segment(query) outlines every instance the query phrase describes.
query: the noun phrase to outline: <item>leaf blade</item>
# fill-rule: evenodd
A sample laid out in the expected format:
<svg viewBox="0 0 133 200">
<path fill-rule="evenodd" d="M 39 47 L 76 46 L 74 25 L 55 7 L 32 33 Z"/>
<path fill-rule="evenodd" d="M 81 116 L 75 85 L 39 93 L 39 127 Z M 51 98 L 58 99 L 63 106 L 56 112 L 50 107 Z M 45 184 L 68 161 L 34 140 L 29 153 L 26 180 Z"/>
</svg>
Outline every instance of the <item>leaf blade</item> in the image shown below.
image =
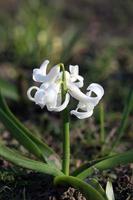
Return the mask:
<svg viewBox="0 0 133 200">
<path fill-rule="evenodd" d="M 17 140 L 21 144 L 34 155 L 40 159 L 43 159 L 42 155 L 40 151 L 37 146 L 33 143 L 31 139 L 24 134 L 22 130 L 18 127 L 16 125 L 2 109 L 0 107 L 0 119 L 5 126 L 13 135 Z"/>
<path fill-rule="evenodd" d="M 86 178 L 93 173 L 96 168 L 97 170 L 101 171 L 105 170 L 110 169 L 117 166 L 117 165 L 124 164 L 132 163 L 133 161 L 133 150 L 130 150 L 130 151 L 118 154 L 117 154 L 113 156 L 108 157 L 108 158 L 98 162 L 93 165 L 92 165 L 88 168 L 84 170 L 75 176 L 81 179 L 82 180 Z"/>
<path fill-rule="evenodd" d="M 107 198 L 105 198 L 94 188 L 90 185 L 86 183 L 75 177 L 69 176 L 59 176 L 55 177 L 54 181 L 55 185 L 61 184 L 65 184 L 65 183 L 69 184 L 74 187 L 80 190 L 86 198 L 88 200 L 107 200 Z"/>
<path fill-rule="evenodd" d="M 38 147 L 41 152 L 43 157 L 46 162 L 49 162 L 49 158 L 51 158 L 54 154 L 55 162 L 54 160 L 55 164 L 57 162 L 58 165 L 60 165 L 60 161 L 61 162 L 58 155 L 55 153 L 53 149 L 49 147 L 46 143 L 43 142 L 32 134 L 29 129 L 26 128 L 14 115 L 9 108 L 5 101 L 5 100 L 2 95 L 0 91 L 0 105 L 3 111 L 4 110 L 6 113 L 15 124 L 24 132 L 27 137 L 29 137 L 29 139 L 31 139 L 34 144 Z"/>
<path fill-rule="evenodd" d="M 100 184 L 95 178 L 92 178 L 89 180 L 89 184 L 95 188 L 104 198 L 106 198 L 106 194 L 103 188 Z"/>
<path fill-rule="evenodd" d="M 0 156 L 16 165 L 18 165 L 18 166 L 32 170 L 34 170 L 38 172 L 49 174 L 54 176 L 63 175 L 63 173 L 61 171 L 54 167 L 49 165 L 50 164 L 46 164 L 39 161 L 35 161 L 28 158 L 18 153 L 17 152 L 10 149 L 4 145 L 0 143 Z"/>
<path fill-rule="evenodd" d="M 115 140 L 112 145 L 111 150 L 110 149 L 109 153 L 113 152 L 113 151 L 117 146 L 119 142 L 123 136 L 124 135 L 124 131 L 126 127 L 128 120 L 129 115 L 133 107 L 133 90 L 131 89 L 130 88 L 129 93 L 127 98 L 127 102 L 124 108 L 121 121 L 120 120 L 120 124 L 117 131 L 117 136 Z"/>
<path fill-rule="evenodd" d="M 111 157 L 113 156 L 108 156 L 98 159 L 90 161 L 82 165 L 75 170 L 71 173 L 72 176 L 76 176 L 83 171 L 90 167 L 103 160 L 107 158 Z"/>
</svg>

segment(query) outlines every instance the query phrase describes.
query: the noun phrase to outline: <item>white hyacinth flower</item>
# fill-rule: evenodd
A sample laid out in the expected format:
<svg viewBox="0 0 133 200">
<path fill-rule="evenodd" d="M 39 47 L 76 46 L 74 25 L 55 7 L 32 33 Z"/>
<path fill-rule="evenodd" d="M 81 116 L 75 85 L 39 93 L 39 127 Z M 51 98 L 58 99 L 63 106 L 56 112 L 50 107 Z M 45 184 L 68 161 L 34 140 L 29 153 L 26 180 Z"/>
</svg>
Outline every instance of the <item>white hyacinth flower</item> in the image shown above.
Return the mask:
<svg viewBox="0 0 133 200">
<path fill-rule="evenodd" d="M 78 89 L 80 88 L 78 88 L 73 85 L 70 86 L 70 93 L 75 99 L 79 100 L 79 103 L 76 109 L 77 110 L 72 110 L 71 113 L 72 114 L 76 116 L 80 119 L 88 118 L 89 117 L 93 114 L 93 110 L 96 105 L 98 104 L 102 97 L 104 93 L 104 91 L 102 87 L 101 85 L 100 87 L 100 85 L 96 83 L 93 83 L 89 85 L 87 89 L 89 91 L 85 94 L 83 93 Z M 94 96 L 95 97 L 91 96 L 93 91 L 94 94 L 96 95 Z M 82 111 L 77 111 L 80 110 Z"/>
<path fill-rule="evenodd" d="M 50 73 L 46 73 L 49 62 L 48 60 L 45 60 L 38 70 L 37 68 L 33 70 L 33 80 L 42 84 L 39 86 L 41 87 L 33 86 L 27 91 L 27 94 L 30 100 L 36 102 L 34 103 L 38 104 L 42 109 L 45 105 L 49 111 L 52 111 L 59 112 L 65 109 L 67 106 L 70 100 L 70 95 L 74 98 L 79 101 L 78 105 L 76 109 L 77 110 L 72 110 L 70 113 L 76 116 L 80 119 L 82 119 L 90 117 L 93 113 L 94 107 L 98 104 L 104 93 L 103 87 L 96 83 L 93 83 L 88 86 L 86 95 L 79 89 L 79 88 L 83 87 L 83 83 L 84 79 L 83 77 L 79 75 L 79 66 L 77 65 L 70 65 L 69 68 L 69 72 L 65 70 L 65 80 L 67 88 L 67 91 L 65 99 L 63 103 L 62 102 L 61 90 L 62 78 L 62 71 L 60 71 L 60 66 L 58 65 L 54 66 L 49 72 Z M 31 94 L 33 90 L 36 91 L 34 95 Z M 96 94 L 93 98 L 92 93 Z"/>
<path fill-rule="evenodd" d="M 59 80 L 60 74 L 60 69 L 59 65 L 54 66 L 47 75 L 46 71 L 49 61 L 47 60 L 43 62 L 43 63 L 40 67 L 40 69 L 34 69 L 33 72 L 33 79 L 34 81 L 42 83 L 40 87 L 33 86 L 28 89 L 27 94 L 29 99 L 34 102 L 42 108 L 44 108 L 45 105 L 49 111 L 54 111 L 59 112 L 63 110 L 67 107 L 68 104 L 70 99 L 70 95 L 68 94 L 66 94 L 65 100 L 62 104 L 61 100 L 59 103 L 60 91 L 61 93 L 60 85 L 61 87 L 61 81 Z M 32 97 L 32 94 L 31 94 L 34 89 L 35 93 Z"/>
</svg>

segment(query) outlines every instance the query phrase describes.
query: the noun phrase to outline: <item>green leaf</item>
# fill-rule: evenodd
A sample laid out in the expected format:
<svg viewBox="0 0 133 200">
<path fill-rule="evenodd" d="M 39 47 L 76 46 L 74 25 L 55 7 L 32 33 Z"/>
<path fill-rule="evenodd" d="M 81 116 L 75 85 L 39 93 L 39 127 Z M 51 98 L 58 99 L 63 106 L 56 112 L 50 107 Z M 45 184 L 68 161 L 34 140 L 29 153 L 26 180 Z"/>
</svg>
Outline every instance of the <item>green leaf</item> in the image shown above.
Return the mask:
<svg viewBox="0 0 133 200">
<path fill-rule="evenodd" d="M 132 88 L 129 92 L 127 99 L 127 101 L 125 105 L 122 117 L 119 128 L 118 128 L 117 132 L 117 136 L 115 140 L 112 145 L 112 147 L 110 151 L 110 153 L 115 149 L 119 142 L 122 137 L 123 137 L 124 133 L 128 120 L 129 115 L 133 107 L 133 90 Z"/>
<path fill-rule="evenodd" d="M 104 190 L 97 180 L 95 178 L 91 178 L 88 183 L 93 187 L 105 198 L 106 198 L 106 194 Z"/>
<path fill-rule="evenodd" d="M 98 159 L 90 161 L 82 165 L 75 170 L 73 171 L 71 175 L 73 176 L 77 176 L 79 174 L 83 171 L 87 169 L 97 163 L 105 159 L 112 157 L 113 156 L 108 156 Z"/>
<path fill-rule="evenodd" d="M 54 183 L 56 185 L 68 184 L 74 187 L 75 188 L 79 189 L 86 198 L 88 200 L 107 200 L 107 198 L 102 196 L 95 188 L 88 184 L 75 177 L 69 176 L 57 176 L 56 178 L 55 176 Z"/>
<path fill-rule="evenodd" d="M 11 119 L 10 118 L 1 108 L 0 110 L 0 119 L 5 126 L 13 135 L 17 140 L 21 144 L 30 152 L 40 159 L 43 159 L 41 152 L 34 142 L 32 142 L 32 140 L 28 137 L 26 135 Z"/>
<path fill-rule="evenodd" d="M 27 158 L 16 151 L 12 150 L 0 143 L 0 156 L 9 161 L 18 166 L 32 170 L 43 173 L 49 174 L 55 176 L 61 176 L 64 174 L 61 171 L 51 165 L 47 164 L 44 163 L 39 161 L 35 161 L 31 159 Z"/>
<path fill-rule="evenodd" d="M 131 163 L 133 162 L 133 150 L 130 150 L 130 151 L 123 153 L 117 154 L 115 155 L 98 162 L 86 169 L 76 175 L 76 177 L 77 177 L 83 180 L 84 179 L 91 175 L 95 170 L 103 171 L 104 170 L 110 169 L 119 165 Z"/>
<path fill-rule="evenodd" d="M 53 162 L 57 164 L 56 165 L 60 166 L 60 160 L 58 155 L 54 152 L 52 148 L 51 148 L 45 143 L 40 140 L 36 137 L 18 120 L 10 110 L 8 106 L 0 93 L 0 106 L 3 111 L 1 115 L 0 116 L 1 121 L 2 121 L 5 126 L 7 125 L 6 129 L 7 128 L 9 127 L 5 120 L 3 120 L 3 115 L 7 118 L 9 118 L 6 120 L 10 121 L 10 125 L 11 123 L 14 128 L 14 126 L 17 128 L 13 129 L 15 128 L 9 130 L 11 133 L 20 143 L 21 144 L 31 152 L 33 153 L 35 152 L 30 150 L 32 149 L 28 146 L 28 141 L 31 142 L 39 149 L 41 156 L 39 154 L 39 158 L 43 159 L 44 160 L 49 163 Z M 25 145 L 25 142 L 24 142 L 28 137 L 27 145 Z M 26 139 L 24 140 L 19 139 L 22 137 Z M 23 135 L 19 137 L 20 134 L 22 134 Z M 35 155 L 38 157 L 38 155 L 34 154 Z M 14 131 L 15 130 L 17 131 Z"/>
<path fill-rule="evenodd" d="M 6 81 L 2 79 L 0 79 L 0 85 L 1 91 L 4 96 L 12 99 L 16 101 L 19 100 L 19 95 L 17 89 L 17 87 Z"/>
</svg>

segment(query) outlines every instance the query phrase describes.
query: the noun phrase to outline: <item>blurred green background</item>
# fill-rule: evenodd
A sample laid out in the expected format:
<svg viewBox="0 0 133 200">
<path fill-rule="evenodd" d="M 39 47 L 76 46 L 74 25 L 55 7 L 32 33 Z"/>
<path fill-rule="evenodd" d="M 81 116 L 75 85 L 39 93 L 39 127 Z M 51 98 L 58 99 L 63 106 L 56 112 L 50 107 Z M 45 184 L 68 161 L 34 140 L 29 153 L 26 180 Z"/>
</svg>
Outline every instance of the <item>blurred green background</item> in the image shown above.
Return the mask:
<svg viewBox="0 0 133 200">
<path fill-rule="evenodd" d="M 0 87 L 3 93 L 8 99 L 10 107 L 18 117 L 32 129 L 39 131 L 43 135 L 45 130 L 45 136 L 50 144 L 54 145 L 54 138 L 60 135 L 59 123 L 60 119 L 59 114 L 48 113 L 45 109 L 43 110 L 33 104 L 27 99 L 26 92 L 29 87 L 33 84 L 31 74 L 34 67 L 39 67 L 43 60 L 48 59 L 51 61 L 50 66 L 57 63 L 62 62 L 67 66 L 70 64 L 78 64 L 80 67 L 80 74 L 85 77 L 85 87 L 91 83 L 96 82 L 102 84 L 105 90 L 105 95 L 103 100 L 105 111 L 105 123 L 106 131 L 109 137 L 118 125 L 126 100 L 129 91 L 133 86 L 133 28 L 132 24 L 133 14 L 133 1 L 131 0 L 77 0 L 22 0 L 0 0 Z M 99 107 L 95 111 L 95 118 L 80 121 L 73 118 L 74 122 L 72 126 L 72 143 L 78 142 L 82 142 L 83 146 L 86 144 L 85 148 L 94 143 L 98 144 L 99 122 Z M 133 136 L 132 132 L 133 128 L 131 114 L 125 136 L 130 140 Z M 72 150 L 74 152 L 76 148 L 76 143 Z M 57 150 L 61 146 L 56 146 Z M 52 124 L 49 123 L 53 120 Z"/>
</svg>

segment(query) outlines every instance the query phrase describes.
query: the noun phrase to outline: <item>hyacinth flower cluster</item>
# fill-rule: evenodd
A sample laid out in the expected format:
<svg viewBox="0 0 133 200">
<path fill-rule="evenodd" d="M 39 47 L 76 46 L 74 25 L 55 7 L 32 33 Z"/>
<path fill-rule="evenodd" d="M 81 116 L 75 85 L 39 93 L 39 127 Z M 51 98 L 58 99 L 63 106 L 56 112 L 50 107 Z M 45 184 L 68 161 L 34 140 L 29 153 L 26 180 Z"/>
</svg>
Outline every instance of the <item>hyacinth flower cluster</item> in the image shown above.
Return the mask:
<svg viewBox="0 0 133 200">
<path fill-rule="evenodd" d="M 33 80 L 36 82 L 40 83 L 40 87 L 34 86 L 33 86 L 28 89 L 27 94 L 30 100 L 34 102 L 42 108 L 46 106 L 49 111 L 52 111 L 59 112 L 65 109 L 68 105 L 71 97 L 75 98 L 78 102 L 77 108 L 74 110 L 70 110 L 70 114 L 74 115 L 80 119 L 82 119 L 90 117 L 93 113 L 94 107 L 98 104 L 102 97 L 104 93 L 104 90 L 102 86 L 96 83 L 93 83 L 88 86 L 86 94 L 85 94 L 80 90 L 84 85 L 84 78 L 80 75 L 79 74 L 79 66 L 77 65 L 69 65 L 69 71 L 64 70 L 64 73 L 65 79 L 63 80 L 63 72 L 62 67 L 63 65 L 63 70 L 64 68 L 63 64 L 59 64 L 55 66 L 47 73 L 47 69 L 49 62 L 48 60 L 45 60 L 40 67 L 41 68 L 35 68 L 33 71 Z M 66 91 L 64 99 L 62 96 L 62 84 L 64 80 L 65 84 L 65 87 Z M 33 93 L 34 90 L 34 95 Z"/>
<path fill-rule="evenodd" d="M 110 149 L 104 147 L 103 140 L 101 143 L 101 151 L 99 155 L 103 155 L 103 157 L 83 164 L 76 169 L 71 170 L 70 165 L 70 132 L 69 128 L 70 124 L 69 116 L 71 114 L 81 119 L 87 118 L 91 116 L 95 107 L 101 99 L 104 93 L 104 89 L 98 83 L 93 83 L 88 86 L 86 94 L 85 94 L 80 90 L 84 85 L 84 79 L 79 73 L 79 69 L 78 65 L 69 65 L 69 71 L 66 70 L 63 64 L 59 64 L 55 66 L 47 73 L 47 68 L 49 63 L 46 59 L 40 67 L 33 70 L 33 80 L 41 85 L 37 86 L 33 86 L 28 89 L 27 94 L 30 100 L 34 102 L 42 108 L 46 107 L 50 111 L 58 112 L 63 111 L 62 120 L 62 127 L 61 131 L 62 137 L 62 153 L 60 157 L 44 140 L 40 140 L 36 135 L 24 126 L 14 115 L 9 108 L 1 92 L 0 93 L 0 120 L 17 141 L 31 154 L 35 156 L 31 158 L 28 154 L 24 155 L 22 152 L 14 150 L 6 146 L 0 140 L 0 156 L 14 164 L 24 168 L 53 176 L 53 182 L 56 186 L 66 184 L 78 189 L 83 193 L 87 200 L 115 200 L 114 196 L 112 184 L 110 180 L 107 181 L 106 189 L 105 190 L 94 175 L 96 171 L 98 172 L 110 169 L 118 165 L 132 163 L 133 161 L 133 150 L 121 153 L 114 153 L 113 151 L 120 139 L 125 126 L 125 123 L 128 118 L 129 112 L 132 110 L 133 94 L 132 90 L 130 91 L 127 104 L 124 110 L 123 117 L 117 131 L 118 135 L 115 141 Z M 70 97 L 72 97 L 78 101 L 77 108 L 74 110 L 69 111 L 68 106 L 70 101 Z M 101 131 L 103 127 L 103 109 L 100 109 Z M 32 159 L 35 157 L 36 160 Z"/>
</svg>

